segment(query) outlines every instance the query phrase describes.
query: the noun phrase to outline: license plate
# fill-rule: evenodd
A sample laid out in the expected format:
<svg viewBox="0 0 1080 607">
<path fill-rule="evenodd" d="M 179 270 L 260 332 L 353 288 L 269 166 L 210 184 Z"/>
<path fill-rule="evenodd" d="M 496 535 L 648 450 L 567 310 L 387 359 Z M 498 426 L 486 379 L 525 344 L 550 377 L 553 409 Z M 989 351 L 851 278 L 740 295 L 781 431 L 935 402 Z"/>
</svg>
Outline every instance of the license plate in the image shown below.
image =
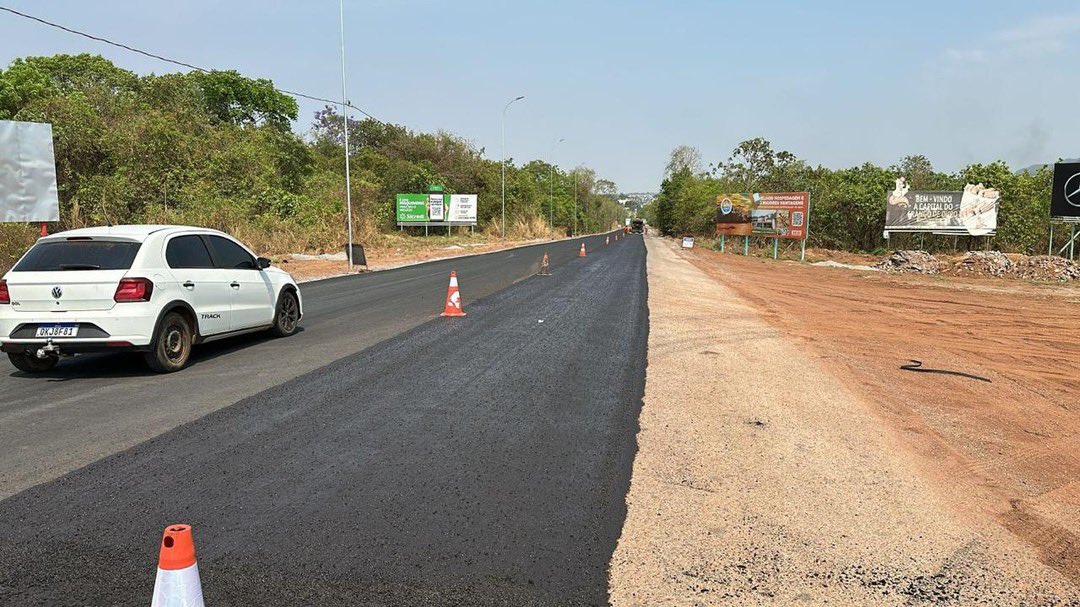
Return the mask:
<svg viewBox="0 0 1080 607">
<path fill-rule="evenodd" d="M 57 337 L 76 337 L 78 332 L 78 325 L 51 325 L 47 326 L 39 326 L 36 330 L 36 337 L 44 337 L 48 338 Z"/>
</svg>

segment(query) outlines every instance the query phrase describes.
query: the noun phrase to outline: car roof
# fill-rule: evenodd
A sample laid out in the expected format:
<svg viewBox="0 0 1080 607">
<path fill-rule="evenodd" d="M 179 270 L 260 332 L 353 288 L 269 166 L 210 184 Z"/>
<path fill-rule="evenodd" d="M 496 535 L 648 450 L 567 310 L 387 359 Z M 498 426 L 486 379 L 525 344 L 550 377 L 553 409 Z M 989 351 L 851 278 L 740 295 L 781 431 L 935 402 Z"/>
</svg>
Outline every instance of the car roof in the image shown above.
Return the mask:
<svg viewBox="0 0 1080 607">
<path fill-rule="evenodd" d="M 195 232 L 215 234 L 222 234 L 221 232 L 207 228 L 188 226 L 166 225 L 115 225 L 83 228 L 54 233 L 42 238 L 42 240 L 60 240 L 75 237 L 109 237 L 143 242 L 152 234 L 164 232 L 166 234 L 177 232 Z"/>
</svg>

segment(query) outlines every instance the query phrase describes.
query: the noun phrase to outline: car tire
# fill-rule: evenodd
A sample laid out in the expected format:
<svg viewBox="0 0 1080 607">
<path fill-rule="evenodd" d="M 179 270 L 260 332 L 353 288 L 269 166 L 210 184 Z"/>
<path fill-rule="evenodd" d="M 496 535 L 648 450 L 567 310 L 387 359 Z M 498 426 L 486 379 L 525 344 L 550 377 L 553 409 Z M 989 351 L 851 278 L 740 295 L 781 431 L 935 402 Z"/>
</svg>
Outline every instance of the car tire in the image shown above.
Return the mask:
<svg viewBox="0 0 1080 607">
<path fill-rule="evenodd" d="M 178 371 L 185 367 L 189 359 L 193 342 L 193 332 L 190 322 L 182 315 L 175 312 L 170 312 L 163 317 L 151 346 L 151 350 L 143 355 L 150 370 L 160 373 L 169 373 Z"/>
<path fill-rule="evenodd" d="M 55 367 L 59 360 L 58 356 L 48 356 L 43 359 L 28 353 L 9 353 L 8 356 L 11 363 L 19 370 L 26 373 L 41 373 L 46 372 Z"/>
<path fill-rule="evenodd" d="M 282 292 L 276 307 L 274 317 L 274 321 L 270 331 L 275 337 L 285 337 L 293 335 L 297 331 L 300 314 L 299 300 L 294 292 L 287 290 Z"/>
</svg>

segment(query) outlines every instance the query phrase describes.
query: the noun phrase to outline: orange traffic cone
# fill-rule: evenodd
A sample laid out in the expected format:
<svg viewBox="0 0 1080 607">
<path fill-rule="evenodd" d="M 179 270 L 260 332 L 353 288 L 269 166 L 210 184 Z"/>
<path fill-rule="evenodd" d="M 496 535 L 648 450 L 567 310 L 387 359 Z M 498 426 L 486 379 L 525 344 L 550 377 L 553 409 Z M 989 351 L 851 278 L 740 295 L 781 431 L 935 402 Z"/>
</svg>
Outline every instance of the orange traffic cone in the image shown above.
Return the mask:
<svg viewBox="0 0 1080 607">
<path fill-rule="evenodd" d="M 447 295 L 444 307 L 444 312 L 439 316 L 448 317 L 463 317 L 467 315 L 462 308 L 462 302 L 458 286 L 456 271 L 451 271 Z"/>
<path fill-rule="evenodd" d="M 159 562 L 151 607 L 204 607 L 203 598 L 190 525 L 173 525 L 165 528 L 159 553 Z"/>
<path fill-rule="evenodd" d="M 44 237 L 48 235 L 47 225 L 44 221 L 41 224 L 41 229 L 40 233 L 42 237 Z"/>
<path fill-rule="evenodd" d="M 578 257 L 586 257 L 586 250 L 585 243 L 583 242 L 580 249 Z"/>
<path fill-rule="evenodd" d="M 547 252 L 545 252 L 542 259 L 540 270 L 538 275 L 543 276 L 550 276 L 552 275 L 549 268 L 549 257 Z"/>
</svg>

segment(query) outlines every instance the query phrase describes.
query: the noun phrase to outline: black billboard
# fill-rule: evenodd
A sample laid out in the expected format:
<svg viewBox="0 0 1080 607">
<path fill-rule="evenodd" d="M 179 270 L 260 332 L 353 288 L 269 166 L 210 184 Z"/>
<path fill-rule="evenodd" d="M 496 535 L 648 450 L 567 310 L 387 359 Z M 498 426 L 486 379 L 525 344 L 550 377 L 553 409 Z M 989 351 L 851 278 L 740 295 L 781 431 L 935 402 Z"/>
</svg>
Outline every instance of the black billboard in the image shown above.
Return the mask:
<svg viewBox="0 0 1080 607">
<path fill-rule="evenodd" d="M 1080 221 L 1080 163 L 1059 163 L 1055 164 L 1050 214 L 1052 218 L 1060 218 L 1072 221 Z"/>
</svg>

